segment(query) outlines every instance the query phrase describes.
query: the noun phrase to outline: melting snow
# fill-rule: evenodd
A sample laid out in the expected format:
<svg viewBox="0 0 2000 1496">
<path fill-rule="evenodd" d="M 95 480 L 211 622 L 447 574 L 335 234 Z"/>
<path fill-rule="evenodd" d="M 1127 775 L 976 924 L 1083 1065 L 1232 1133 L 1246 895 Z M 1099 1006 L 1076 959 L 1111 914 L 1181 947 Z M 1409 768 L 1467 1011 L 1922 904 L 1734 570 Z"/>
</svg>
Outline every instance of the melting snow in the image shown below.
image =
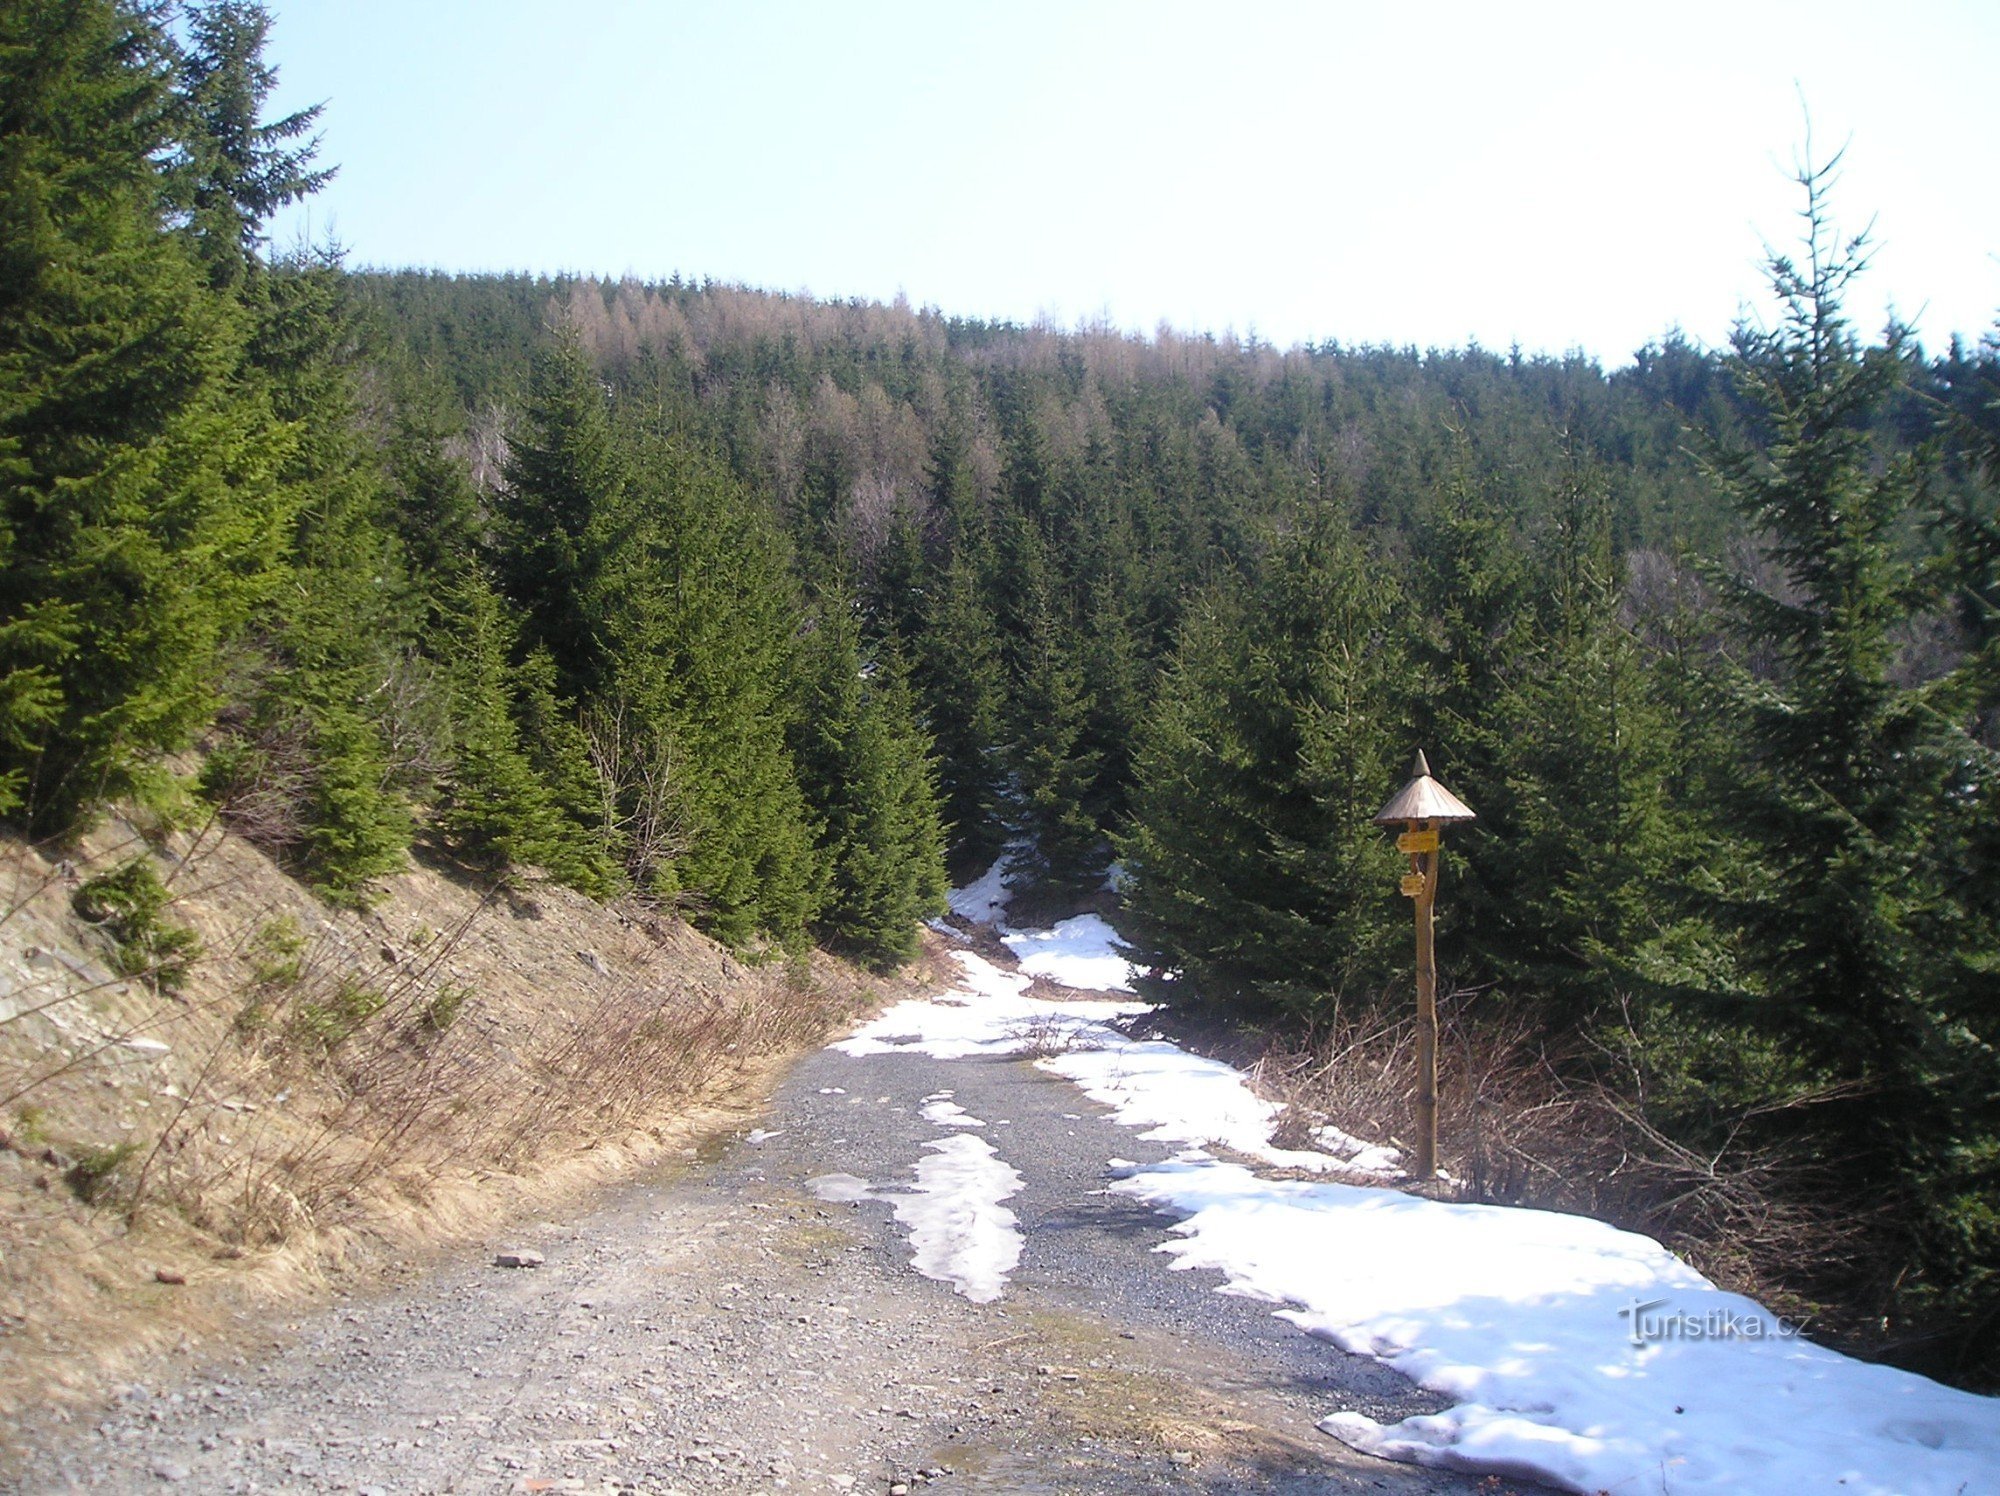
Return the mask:
<svg viewBox="0 0 2000 1496">
<path fill-rule="evenodd" d="M 1847 1358 L 1792 1335 L 1756 1302 L 1720 1290 L 1654 1240 L 1583 1216 L 1438 1202 L 1375 1187 L 1266 1176 L 1203 1151 L 1212 1143 L 1265 1167 L 1397 1177 L 1398 1155 L 1327 1124 L 1311 1132 L 1322 1151 L 1279 1148 L 1270 1139 L 1281 1109 L 1254 1096 L 1241 1073 L 1161 1040 L 1132 1040 L 1114 1022 L 1147 1008 L 1128 1001 L 1043 1001 L 1023 995 L 1034 974 L 1086 989 L 1130 990 L 1111 927 L 1089 914 L 1044 931 L 1002 931 L 1023 972 L 1005 974 L 971 952 L 954 952 L 966 974 L 959 990 L 897 1005 L 837 1047 L 852 1055 L 916 1051 L 939 1058 L 1032 1053 L 1149 1139 L 1182 1146 L 1171 1162 L 1148 1166 L 1112 1159 L 1118 1190 L 1182 1218 L 1166 1251 L 1179 1267 L 1219 1270 L 1227 1291 L 1287 1305 L 1277 1312 L 1307 1331 L 1387 1364 L 1457 1403 L 1443 1412 L 1385 1426 L 1357 1410 L 1333 1412 L 1319 1427 L 1360 1450 L 1417 1464 L 1540 1480 L 1571 1491 L 1825 1492 L 1851 1496 L 1949 1496 L 2000 1487 L 2000 1400 L 1955 1391 L 1912 1374 Z M 1022 1182 L 982 1139 L 962 1132 L 928 1144 L 915 1195 L 897 1197 L 896 1216 L 910 1227 L 919 1269 L 981 1302 L 997 1296 L 1022 1247 L 1013 1214 L 1000 1205 Z M 975 884 L 952 893 L 953 910 L 998 924 L 1006 907 L 1005 857 Z M 929 1120 L 952 1126 L 957 1109 L 943 1092 L 926 1100 Z M 852 1176 L 827 1176 L 814 1184 L 840 1190 Z"/>
<path fill-rule="evenodd" d="M 1050 930 L 1010 931 L 1001 938 L 1020 960 L 1020 969 L 1031 976 L 1041 976 L 1064 985 L 1087 990 L 1130 991 L 1134 967 L 1118 952 L 1116 932 L 1099 915 L 1086 913 L 1063 921 Z"/>
<path fill-rule="evenodd" d="M 1851 1359 L 1791 1335 L 1755 1301 L 1723 1292 L 1652 1239 L 1589 1218 L 1544 1211 L 1436 1202 L 1382 1189 L 1262 1178 L 1235 1164 L 1174 1162 L 1139 1171 L 1112 1188 L 1186 1217 L 1165 1247 L 1177 1267 L 1221 1270 L 1230 1292 L 1291 1304 L 1280 1315 L 1350 1351 L 1373 1356 L 1459 1404 L 1387 1427 L 1359 1412 L 1336 1412 L 1319 1426 L 1354 1447 L 1388 1458 L 1468 1471 L 1524 1474 L 1574 1491 L 1817 1492 L 1912 1496 L 1990 1489 L 2000 1471 L 2000 1402 L 1953 1390 L 1912 1374 Z"/>
<path fill-rule="evenodd" d="M 951 1283 L 957 1291 L 975 1303 L 991 1302 L 1001 1295 L 1007 1276 L 1018 1263 L 1023 1248 L 1015 1214 L 1000 1203 L 1023 1188 L 1022 1176 L 998 1157 L 995 1149 L 981 1138 L 963 1132 L 924 1144 L 931 1154 L 916 1165 L 917 1193 L 896 1198 L 895 1218 L 909 1230 L 915 1268 L 926 1276 Z"/>
<path fill-rule="evenodd" d="M 950 1099 L 952 1092 L 943 1092 L 926 1099 L 920 1110 L 920 1116 L 936 1125 L 955 1127 L 983 1128 L 987 1124 L 982 1120 L 972 1116 Z"/>
</svg>

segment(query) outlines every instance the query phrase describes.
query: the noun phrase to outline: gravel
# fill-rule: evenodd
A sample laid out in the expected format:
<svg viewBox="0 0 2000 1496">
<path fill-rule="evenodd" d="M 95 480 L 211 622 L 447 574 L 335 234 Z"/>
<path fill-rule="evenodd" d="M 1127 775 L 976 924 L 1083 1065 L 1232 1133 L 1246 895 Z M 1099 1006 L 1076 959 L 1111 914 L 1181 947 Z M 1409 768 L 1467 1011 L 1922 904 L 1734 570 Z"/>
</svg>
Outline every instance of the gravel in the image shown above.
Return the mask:
<svg viewBox="0 0 2000 1496">
<path fill-rule="evenodd" d="M 1342 1407 L 1390 1421 L 1439 1406 L 1394 1373 L 1297 1332 L 1259 1304 L 1214 1293 L 1214 1275 L 1173 1271 L 1149 1250 L 1167 1237 L 1166 1220 L 1104 1189 L 1112 1156 L 1151 1162 L 1163 1151 L 1104 1119 L 1073 1087 L 1017 1060 L 938 1061 L 906 1054 L 854 1058 L 825 1050 L 797 1065 L 755 1132 L 718 1142 L 684 1167 L 612 1192 L 588 1217 L 522 1225 L 409 1286 L 341 1302 L 276 1334 L 257 1326 L 257 1354 L 209 1366 L 178 1385 L 132 1387 L 88 1421 L 33 1431 L 19 1490 L 184 1488 L 208 1492 L 790 1491 L 883 1492 L 1501 1492 L 1509 1486 L 1367 1460 L 1315 1432 L 1314 1420 Z M 1027 1181 L 1012 1199 L 1026 1248 L 1002 1298 L 980 1306 L 915 1273 L 887 1201 L 822 1202 L 804 1181 L 846 1172 L 883 1187 L 909 1184 L 924 1143 L 952 1131 L 918 1115 L 939 1090 L 989 1125 L 980 1132 Z"/>
</svg>

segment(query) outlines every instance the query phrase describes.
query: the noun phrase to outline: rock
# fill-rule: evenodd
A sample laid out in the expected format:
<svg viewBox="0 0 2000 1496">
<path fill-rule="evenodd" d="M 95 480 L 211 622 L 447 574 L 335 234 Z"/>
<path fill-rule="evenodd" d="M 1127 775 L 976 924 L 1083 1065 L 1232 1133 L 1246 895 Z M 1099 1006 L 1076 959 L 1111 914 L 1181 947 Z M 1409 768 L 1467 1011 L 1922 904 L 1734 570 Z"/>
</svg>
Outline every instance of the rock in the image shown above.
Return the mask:
<svg viewBox="0 0 2000 1496">
<path fill-rule="evenodd" d="M 151 1467 L 152 1474 L 161 1481 L 173 1483 L 183 1482 L 191 1478 L 192 1472 L 190 1467 L 177 1461 L 163 1459 L 154 1462 Z"/>
<path fill-rule="evenodd" d="M 167 1268 L 157 1268 L 153 1276 L 156 1282 L 167 1285 L 182 1286 L 186 1284 L 187 1280 L 184 1274 L 176 1270 Z"/>
<path fill-rule="evenodd" d="M 1194 1462 L 1194 1456 L 1192 1452 L 1184 1450 L 1170 1451 L 1169 1457 L 1170 1463 L 1179 1466 L 1192 1466 Z"/>
<path fill-rule="evenodd" d="M 509 1268 L 532 1268 L 544 1265 L 545 1259 L 541 1253 L 530 1250 L 515 1250 L 498 1252 L 494 1259 L 494 1266 Z"/>
</svg>

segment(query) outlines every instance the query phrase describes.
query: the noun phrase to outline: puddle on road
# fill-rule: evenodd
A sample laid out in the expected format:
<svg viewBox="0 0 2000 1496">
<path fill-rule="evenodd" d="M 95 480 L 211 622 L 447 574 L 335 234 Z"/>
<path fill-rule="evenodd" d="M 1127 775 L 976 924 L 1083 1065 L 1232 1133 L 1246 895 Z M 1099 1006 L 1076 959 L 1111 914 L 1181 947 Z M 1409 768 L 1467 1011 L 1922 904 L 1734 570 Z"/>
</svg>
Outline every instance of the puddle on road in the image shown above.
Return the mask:
<svg viewBox="0 0 2000 1496">
<path fill-rule="evenodd" d="M 693 1156 L 696 1162 L 703 1165 L 714 1165 L 720 1163 L 743 1138 L 744 1132 L 734 1129 L 728 1129 L 707 1135 L 696 1144 Z"/>
<path fill-rule="evenodd" d="M 961 1482 L 966 1490 L 996 1490 L 1040 1496 L 1073 1488 L 1051 1480 L 1043 1468 L 1048 1457 L 1031 1458 L 1014 1451 L 983 1444 L 954 1443 L 938 1448 L 934 1457 L 918 1462 L 919 1468 L 946 1466 L 954 1472 L 951 1480 Z"/>
</svg>

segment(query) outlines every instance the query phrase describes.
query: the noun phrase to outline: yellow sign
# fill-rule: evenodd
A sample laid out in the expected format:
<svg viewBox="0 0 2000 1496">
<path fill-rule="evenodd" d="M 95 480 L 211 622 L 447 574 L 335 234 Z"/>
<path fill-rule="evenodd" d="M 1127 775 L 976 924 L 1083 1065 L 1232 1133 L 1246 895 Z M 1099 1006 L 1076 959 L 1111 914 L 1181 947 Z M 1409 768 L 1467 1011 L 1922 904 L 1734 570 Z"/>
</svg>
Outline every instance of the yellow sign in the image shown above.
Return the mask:
<svg viewBox="0 0 2000 1496">
<path fill-rule="evenodd" d="M 1408 897 L 1419 897 L 1425 892 L 1426 880 L 1422 874 L 1412 873 L 1403 875 L 1400 884 L 1401 895 Z"/>
<path fill-rule="evenodd" d="M 1439 831 L 1434 828 L 1407 831 L 1397 836 L 1396 847 L 1399 852 L 1410 854 L 1434 852 L 1439 849 Z"/>
</svg>

